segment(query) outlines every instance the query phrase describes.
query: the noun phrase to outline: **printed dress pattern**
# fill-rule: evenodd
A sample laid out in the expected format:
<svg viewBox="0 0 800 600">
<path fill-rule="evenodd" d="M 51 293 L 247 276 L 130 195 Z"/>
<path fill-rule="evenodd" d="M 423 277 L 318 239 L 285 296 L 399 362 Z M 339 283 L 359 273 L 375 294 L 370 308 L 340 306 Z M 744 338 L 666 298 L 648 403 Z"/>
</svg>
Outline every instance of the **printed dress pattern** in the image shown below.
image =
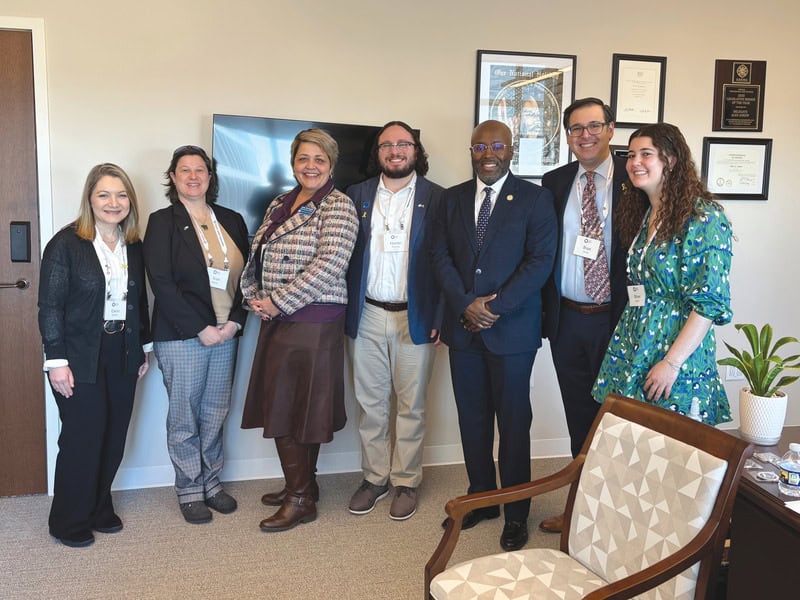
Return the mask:
<svg viewBox="0 0 800 600">
<path fill-rule="evenodd" d="M 628 258 L 629 277 L 632 283 L 644 285 L 646 295 L 645 305 L 638 307 L 627 305 L 613 334 L 592 393 L 599 403 L 611 392 L 647 401 L 643 389 L 647 374 L 654 364 L 663 359 L 692 310 L 718 325 L 729 323 L 731 319 L 729 279 L 732 236 L 730 224 L 721 210 L 706 202 L 697 200 L 700 215 L 691 218 L 684 233 L 667 242 L 654 243 L 647 249 L 647 216 Z M 712 326 L 699 346 L 683 365 L 668 397 L 662 398 L 655 404 L 688 415 L 693 397 L 698 399 L 702 420 L 710 425 L 731 421 L 729 402 L 717 371 L 715 335 Z"/>
</svg>

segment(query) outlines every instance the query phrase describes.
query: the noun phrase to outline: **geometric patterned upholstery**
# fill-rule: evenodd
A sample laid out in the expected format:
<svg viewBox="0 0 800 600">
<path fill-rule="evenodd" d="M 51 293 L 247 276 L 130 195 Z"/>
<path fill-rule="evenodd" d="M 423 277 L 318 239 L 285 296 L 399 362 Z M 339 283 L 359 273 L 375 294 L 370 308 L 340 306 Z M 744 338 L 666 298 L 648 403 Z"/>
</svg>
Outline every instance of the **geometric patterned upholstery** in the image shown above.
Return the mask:
<svg viewBox="0 0 800 600">
<path fill-rule="evenodd" d="M 568 555 L 556 550 L 530 549 L 482 557 L 451 566 L 431 581 L 430 594 L 438 600 L 497 599 L 578 599 L 597 588 L 642 570 L 686 545 L 707 522 L 728 465 L 725 461 L 676 440 L 607 412 L 599 424 L 582 470 L 571 519 Z M 638 598 L 656 600 L 693 598 L 699 563 Z"/>
<path fill-rule="evenodd" d="M 687 544 L 708 521 L 727 468 L 727 462 L 681 442 L 607 412 L 603 418 L 591 444 L 581 475 L 570 527 L 569 554 L 603 579 L 613 582 L 643 569 L 673 553 Z M 693 598 L 699 563 L 640 598 Z"/>
</svg>

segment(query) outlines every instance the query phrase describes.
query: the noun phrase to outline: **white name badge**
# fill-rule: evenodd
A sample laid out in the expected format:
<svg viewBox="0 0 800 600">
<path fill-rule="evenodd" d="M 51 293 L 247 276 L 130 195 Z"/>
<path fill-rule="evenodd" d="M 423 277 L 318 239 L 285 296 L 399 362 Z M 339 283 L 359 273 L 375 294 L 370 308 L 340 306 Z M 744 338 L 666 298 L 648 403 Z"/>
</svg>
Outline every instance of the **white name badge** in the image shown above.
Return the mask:
<svg viewBox="0 0 800 600">
<path fill-rule="evenodd" d="M 384 252 L 402 252 L 407 251 L 407 238 L 405 232 L 400 230 L 392 230 L 384 233 Z"/>
<path fill-rule="evenodd" d="M 211 267 L 207 267 L 210 285 L 214 289 L 226 289 L 229 276 L 229 271 Z"/>
<path fill-rule="evenodd" d="M 601 246 L 601 241 L 599 240 L 579 235 L 576 240 L 574 251 L 574 254 L 581 257 L 593 260 L 597 259 Z"/>
<path fill-rule="evenodd" d="M 646 297 L 645 289 L 643 285 L 628 285 L 627 288 L 629 299 L 629 305 L 637 307 L 644 306 Z"/>
<path fill-rule="evenodd" d="M 121 299 L 115 299 L 111 300 L 106 300 L 104 308 L 104 320 L 125 320 L 126 314 L 126 301 Z"/>
</svg>

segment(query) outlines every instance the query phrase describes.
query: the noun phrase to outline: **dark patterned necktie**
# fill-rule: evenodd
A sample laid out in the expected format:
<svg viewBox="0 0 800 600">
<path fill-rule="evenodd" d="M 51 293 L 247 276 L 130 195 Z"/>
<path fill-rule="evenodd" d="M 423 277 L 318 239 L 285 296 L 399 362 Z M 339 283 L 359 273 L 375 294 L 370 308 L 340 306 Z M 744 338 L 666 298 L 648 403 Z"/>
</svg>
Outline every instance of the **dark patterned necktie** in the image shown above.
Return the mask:
<svg viewBox="0 0 800 600">
<path fill-rule="evenodd" d="M 493 190 L 491 187 L 484 188 L 485 196 L 481 204 L 478 215 L 476 226 L 476 230 L 477 244 L 479 249 L 481 249 L 488 225 L 491 209 L 491 197 Z"/>
<path fill-rule="evenodd" d="M 607 257 L 603 240 L 603 229 L 596 203 L 596 191 L 594 179 L 595 172 L 585 172 L 586 180 L 586 185 L 582 193 L 582 235 L 593 239 L 600 240 L 600 249 L 595 259 L 583 258 L 585 292 L 598 304 L 603 303 L 610 294 L 610 280 Z"/>
</svg>

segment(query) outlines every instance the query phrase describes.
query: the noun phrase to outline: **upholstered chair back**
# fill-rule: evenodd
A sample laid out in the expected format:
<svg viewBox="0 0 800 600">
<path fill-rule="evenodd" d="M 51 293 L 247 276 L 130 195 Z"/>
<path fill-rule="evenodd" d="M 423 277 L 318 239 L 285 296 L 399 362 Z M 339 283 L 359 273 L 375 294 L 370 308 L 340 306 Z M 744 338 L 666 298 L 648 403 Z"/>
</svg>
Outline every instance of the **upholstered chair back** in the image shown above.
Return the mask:
<svg viewBox="0 0 800 600">
<path fill-rule="evenodd" d="M 602 418 L 591 444 L 579 482 L 570 523 L 569 555 L 607 582 L 613 582 L 641 570 L 671 554 L 689 542 L 708 521 L 728 465 L 725 461 L 684 443 L 607 412 Z M 693 598 L 699 563 L 658 587 L 638 597 L 648 599 L 672 598 L 679 600 Z"/>
</svg>

